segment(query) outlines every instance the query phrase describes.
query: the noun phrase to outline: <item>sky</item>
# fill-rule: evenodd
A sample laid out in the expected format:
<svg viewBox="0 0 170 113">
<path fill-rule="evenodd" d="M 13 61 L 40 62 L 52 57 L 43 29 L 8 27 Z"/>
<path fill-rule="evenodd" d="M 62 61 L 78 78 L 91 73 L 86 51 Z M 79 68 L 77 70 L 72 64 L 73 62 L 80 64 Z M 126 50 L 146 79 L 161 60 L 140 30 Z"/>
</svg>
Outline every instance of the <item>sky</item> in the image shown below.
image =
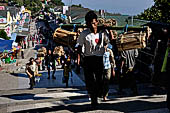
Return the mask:
<svg viewBox="0 0 170 113">
<path fill-rule="evenodd" d="M 81 4 L 83 7 L 88 8 L 94 10 L 95 10 L 99 11 L 97 10 L 101 9 L 105 10 L 110 13 L 119 13 L 123 15 L 135 15 L 139 14 L 144 11 L 144 9 L 150 8 L 154 3 L 153 0 L 63 0 L 61 1 L 65 3 L 65 5 L 78 4 L 76 5 Z"/>
</svg>

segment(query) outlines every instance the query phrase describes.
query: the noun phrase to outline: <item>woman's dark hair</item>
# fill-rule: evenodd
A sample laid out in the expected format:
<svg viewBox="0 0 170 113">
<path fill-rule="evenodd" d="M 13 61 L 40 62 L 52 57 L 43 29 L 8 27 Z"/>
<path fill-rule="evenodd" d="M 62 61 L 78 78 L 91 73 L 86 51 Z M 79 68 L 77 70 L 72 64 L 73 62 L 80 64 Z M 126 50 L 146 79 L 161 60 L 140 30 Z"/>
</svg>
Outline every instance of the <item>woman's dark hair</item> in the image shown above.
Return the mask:
<svg viewBox="0 0 170 113">
<path fill-rule="evenodd" d="M 34 59 L 32 56 L 29 60 L 31 63 L 31 60 L 35 60 Z"/>
<path fill-rule="evenodd" d="M 89 11 L 85 16 L 85 18 L 86 24 L 90 22 L 92 22 L 93 19 L 96 19 L 96 21 L 98 17 L 97 16 L 94 11 Z"/>
</svg>

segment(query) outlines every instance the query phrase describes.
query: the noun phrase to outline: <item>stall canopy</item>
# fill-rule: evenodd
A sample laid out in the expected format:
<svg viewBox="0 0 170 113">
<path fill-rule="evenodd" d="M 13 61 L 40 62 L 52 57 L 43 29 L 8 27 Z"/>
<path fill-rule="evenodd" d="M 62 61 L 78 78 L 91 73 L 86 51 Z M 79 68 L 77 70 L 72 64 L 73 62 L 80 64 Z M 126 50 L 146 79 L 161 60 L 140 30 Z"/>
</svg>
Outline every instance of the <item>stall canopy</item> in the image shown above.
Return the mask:
<svg viewBox="0 0 170 113">
<path fill-rule="evenodd" d="M 11 37 L 10 41 L 11 40 L 15 41 L 16 39 L 17 33 L 12 33 Z"/>
<path fill-rule="evenodd" d="M 12 48 L 12 46 L 13 40 L 4 40 L 0 39 L 0 52 L 3 52 L 5 50 L 11 50 Z"/>
<path fill-rule="evenodd" d="M 16 41 L 17 33 L 12 33 L 10 41 L 11 40 L 13 40 L 12 46 L 18 46 L 18 43 L 14 42 Z"/>
</svg>

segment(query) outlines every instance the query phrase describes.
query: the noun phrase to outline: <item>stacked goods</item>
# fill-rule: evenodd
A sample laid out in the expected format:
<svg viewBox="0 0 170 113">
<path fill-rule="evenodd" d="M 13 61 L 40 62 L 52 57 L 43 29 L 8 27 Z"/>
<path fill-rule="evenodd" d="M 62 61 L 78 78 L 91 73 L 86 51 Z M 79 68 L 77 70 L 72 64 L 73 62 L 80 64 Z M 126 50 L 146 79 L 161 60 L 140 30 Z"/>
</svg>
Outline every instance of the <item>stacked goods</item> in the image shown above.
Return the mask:
<svg viewBox="0 0 170 113">
<path fill-rule="evenodd" d="M 38 49 L 38 52 L 37 57 L 44 57 L 45 56 L 43 50 L 42 49 Z"/>
<path fill-rule="evenodd" d="M 65 51 L 64 53 L 64 50 L 62 46 L 56 46 L 53 53 L 55 55 L 61 56 L 64 55 Z"/>
<path fill-rule="evenodd" d="M 0 58 L 4 56 L 4 54 L 2 53 L 0 53 Z"/>
<path fill-rule="evenodd" d="M 42 47 L 42 49 L 45 55 L 47 52 L 47 51 L 45 47 Z"/>
<path fill-rule="evenodd" d="M 109 19 L 99 18 L 98 21 L 99 21 L 99 25 L 103 25 L 112 26 L 116 26 L 117 24 L 116 20 L 114 19 Z"/>
<path fill-rule="evenodd" d="M 40 57 L 44 57 L 46 54 L 46 49 L 47 48 L 43 47 L 39 49 L 38 48 L 38 52 L 37 56 Z"/>
<path fill-rule="evenodd" d="M 145 48 L 146 46 L 146 33 L 144 32 L 127 32 L 129 33 L 125 33 L 120 35 L 119 36 L 116 41 L 116 44 L 119 51 L 129 50 L 132 49 L 141 48 Z"/>
<path fill-rule="evenodd" d="M 58 43 L 65 45 L 68 45 L 73 46 L 74 45 L 76 41 L 77 33 L 75 32 L 73 32 L 61 29 L 62 28 L 57 28 L 54 33 L 53 36 L 54 40 Z"/>
</svg>

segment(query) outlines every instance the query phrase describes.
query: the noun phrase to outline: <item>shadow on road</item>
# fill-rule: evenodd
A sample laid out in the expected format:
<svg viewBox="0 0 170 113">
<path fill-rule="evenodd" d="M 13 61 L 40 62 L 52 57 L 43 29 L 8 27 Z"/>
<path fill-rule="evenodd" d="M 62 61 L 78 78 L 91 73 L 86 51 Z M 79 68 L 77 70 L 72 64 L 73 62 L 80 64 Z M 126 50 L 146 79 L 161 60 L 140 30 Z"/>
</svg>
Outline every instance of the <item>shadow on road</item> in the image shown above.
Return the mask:
<svg viewBox="0 0 170 113">
<path fill-rule="evenodd" d="M 78 105 L 73 105 L 73 102 L 71 106 L 71 104 L 66 106 L 62 105 L 58 106 L 37 109 L 28 110 L 16 112 L 14 113 L 25 113 L 23 112 L 32 113 L 36 113 L 53 112 L 75 112 L 73 113 L 81 112 L 98 111 L 102 112 L 102 111 L 106 112 L 113 111 L 122 112 L 126 113 L 131 112 L 143 111 L 145 110 L 154 109 L 165 108 L 166 106 L 165 102 L 152 102 L 136 100 L 134 101 L 123 102 L 113 103 L 103 103 L 101 104 L 95 108 L 91 108 L 90 104 L 83 104 L 82 102 Z"/>
<path fill-rule="evenodd" d="M 31 100 L 29 99 L 36 100 L 49 99 L 51 98 L 49 97 L 35 97 L 35 94 L 27 93 L 21 93 L 23 94 L 19 94 L 5 95 L 1 96 L 4 97 L 16 100 Z"/>
</svg>

